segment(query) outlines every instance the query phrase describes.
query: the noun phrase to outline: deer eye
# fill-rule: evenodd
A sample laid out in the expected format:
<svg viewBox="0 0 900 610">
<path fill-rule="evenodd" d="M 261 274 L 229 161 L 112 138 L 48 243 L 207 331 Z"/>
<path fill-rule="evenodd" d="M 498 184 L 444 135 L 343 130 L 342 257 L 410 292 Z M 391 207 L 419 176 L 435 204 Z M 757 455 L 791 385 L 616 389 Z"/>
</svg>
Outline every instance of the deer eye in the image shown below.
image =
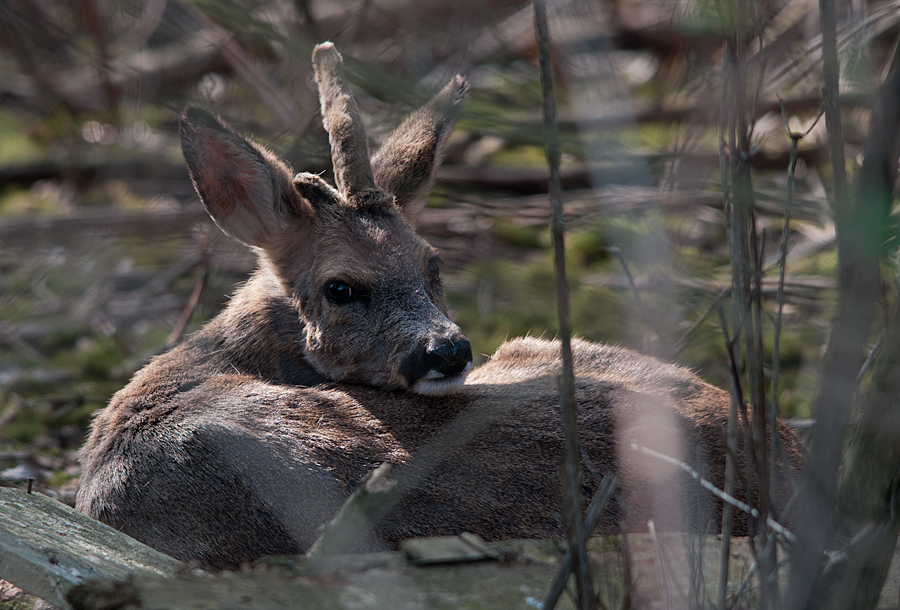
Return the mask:
<svg viewBox="0 0 900 610">
<path fill-rule="evenodd" d="M 440 276 L 440 264 L 438 259 L 432 259 L 429 263 L 428 270 L 431 281 L 437 281 Z"/>
<path fill-rule="evenodd" d="M 354 296 L 354 291 L 349 285 L 342 281 L 336 280 L 332 280 L 325 284 L 324 291 L 326 298 L 334 304 L 340 305 L 348 303 Z"/>
</svg>

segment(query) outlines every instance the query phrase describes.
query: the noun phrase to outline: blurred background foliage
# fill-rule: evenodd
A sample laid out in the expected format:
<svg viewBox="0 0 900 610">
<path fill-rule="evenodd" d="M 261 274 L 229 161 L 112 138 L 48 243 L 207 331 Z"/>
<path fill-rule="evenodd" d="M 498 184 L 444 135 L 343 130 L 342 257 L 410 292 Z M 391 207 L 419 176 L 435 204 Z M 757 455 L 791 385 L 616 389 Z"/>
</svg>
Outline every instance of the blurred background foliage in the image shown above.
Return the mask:
<svg viewBox="0 0 900 610">
<path fill-rule="evenodd" d="M 527 334 L 553 336 L 556 330 L 538 80 L 530 4 L 517 0 L 6 0 L 0 3 L 0 484 L 17 484 L 34 475 L 59 498 L 71 502 L 78 469 L 75 457 L 93 413 L 143 364 L 215 315 L 254 266 L 253 253 L 217 231 L 196 198 L 181 157 L 176 122 L 186 103 L 202 104 L 284 156 L 297 171 L 332 172 L 308 58 L 315 43 L 332 39 L 342 53 L 374 148 L 399 121 L 457 72 L 467 75 L 473 93 L 448 147 L 436 188 L 418 222 L 423 235 L 441 250 L 452 315 L 468 335 L 477 354 L 489 355 L 505 338 Z M 549 3 L 558 90 L 573 326 L 580 337 L 629 346 L 692 368 L 713 384 L 729 387 L 728 365 L 719 312 L 730 313 L 730 262 L 722 209 L 719 142 L 723 28 L 720 2 L 704 0 L 557 0 Z M 817 6 L 805 0 L 758 0 L 748 24 L 758 42 L 748 54 L 754 113 L 753 185 L 767 274 L 762 283 L 765 300 L 774 307 L 790 140 L 784 128 L 805 132 L 818 115 L 821 86 Z M 779 409 L 783 418 L 808 417 L 833 313 L 836 258 L 823 120 L 800 141 L 791 225 L 780 361 Z M 897 44 L 900 16 L 893 1 L 873 1 L 844 6 L 839 33 L 848 171 L 857 171 L 871 100 Z M 896 246 L 896 226 L 886 228 L 886 244 Z"/>
</svg>

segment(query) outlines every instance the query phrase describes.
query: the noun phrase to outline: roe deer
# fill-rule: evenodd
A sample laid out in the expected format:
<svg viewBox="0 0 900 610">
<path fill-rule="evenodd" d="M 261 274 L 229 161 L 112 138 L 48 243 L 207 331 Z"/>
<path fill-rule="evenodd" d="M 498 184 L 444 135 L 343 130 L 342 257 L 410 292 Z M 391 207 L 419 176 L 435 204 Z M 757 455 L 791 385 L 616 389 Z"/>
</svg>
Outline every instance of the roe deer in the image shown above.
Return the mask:
<svg viewBox="0 0 900 610">
<path fill-rule="evenodd" d="M 456 77 L 429 103 L 409 117 L 370 160 L 358 110 L 343 76 L 341 57 L 329 42 L 312 54 L 324 125 L 329 132 L 337 190 L 313 173 L 293 174 L 284 162 L 197 107 L 188 107 L 181 121 L 182 148 L 195 187 L 206 209 L 221 229 L 259 252 L 259 268 L 216 318 L 178 347 L 155 358 L 97 415 L 82 455 L 83 471 L 76 505 L 82 511 L 170 555 L 216 569 L 230 569 L 267 554 L 302 554 L 366 473 L 380 464 L 413 462 L 424 445 L 450 423 L 463 433 L 357 548 L 390 548 L 406 537 L 474 532 L 487 539 L 563 537 L 557 476 L 562 439 L 556 380 L 560 370 L 559 343 L 532 338 L 512 339 L 474 371 L 469 341 L 448 318 L 435 251 L 414 232 L 413 221 L 431 184 L 443 144 L 468 90 L 464 78 Z M 687 370 L 624 349 L 575 340 L 573 345 L 579 417 L 586 469 L 618 476 L 620 493 L 607 510 L 598 530 L 645 530 L 650 517 L 658 527 L 688 528 L 702 506 L 709 523 L 719 528 L 721 507 L 700 496 L 694 484 L 672 486 L 684 477 L 664 462 L 652 461 L 630 448 L 633 441 L 699 465 L 711 481 L 723 486 L 729 394 L 703 382 Z M 789 463 L 781 464 L 776 501 L 783 504 L 790 494 L 784 469 L 799 472 L 805 456 L 797 438 L 780 422 L 776 425 Z M 598 487 L 596 477 L 586 473 L 583 486 L 588 495 Z M 737 532 L 747 532 L 746 518 L 738 516 Z"/>
</svg>

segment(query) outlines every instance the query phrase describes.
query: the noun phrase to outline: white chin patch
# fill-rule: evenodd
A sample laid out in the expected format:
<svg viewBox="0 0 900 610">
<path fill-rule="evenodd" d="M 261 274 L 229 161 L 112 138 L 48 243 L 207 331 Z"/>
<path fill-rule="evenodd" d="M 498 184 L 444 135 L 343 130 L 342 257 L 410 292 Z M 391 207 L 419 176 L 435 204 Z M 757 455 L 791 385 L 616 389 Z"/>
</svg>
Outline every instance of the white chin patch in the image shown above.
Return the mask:
<svg viewBox="0 0 900 610">
<path fill-rule="evenodd" d="M 448 394 L 454 392 L 460 388 L 464 383 L 468 373 L 474 367 L 470 362 L 463 371 L 454 375 L 446 375 L 433 370 L 428 372 L 425 376 L 419 379 L 412 385 L 411 390 L 416 393 L 424 395 L 437 396 Z"/>
</svg>

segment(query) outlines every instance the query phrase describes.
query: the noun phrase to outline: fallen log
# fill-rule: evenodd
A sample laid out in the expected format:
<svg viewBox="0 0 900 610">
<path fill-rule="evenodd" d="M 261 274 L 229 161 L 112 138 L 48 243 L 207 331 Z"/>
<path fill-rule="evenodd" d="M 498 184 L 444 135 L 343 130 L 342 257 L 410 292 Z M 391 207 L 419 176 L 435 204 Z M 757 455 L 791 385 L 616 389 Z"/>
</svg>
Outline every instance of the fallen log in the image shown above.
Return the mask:
<svg viewBox="0 0 900 610">
<path fill-rule="evenodd" d="M 565 551 L 554 541 L 520 540 L 485 543 L 470 536 L 405 541 L 400 552 L 359 555 L 335 555 L 263 559 L 253 569 L 215 574 L 184 568 L 179 562 L 45 496 L 0 487 L 0 577 L 66 610 L 83 610 L 100 608 L 185 610 L 201 607 L 250 607 L 264 610 L 297 607 L 300 600 L 306 609 L 366 608 L 374 610 L 400 607 L 413 609 L 539 607 Z M 714 537 L 670 533 L 660 533 L 653 539 L 645 534 L 630 535 L 627 552 L 615 536 L 593 538 L 587 543 L 593 569 L 607 584 L 600 593 L 606 607 L 621 607 L 623 595 L 650 604 L 661 599 L 661 584 L 655 575 L 665 573 L 664 589 L 680 603 L 698 569 L 707 574 L 718 565 L 719 548 Z M 729 594 L 741 594 L 752 557 L 746 538 L 733 540 Z M 881 597 L 881 607 L 896 607 L 900 568 L 895 561 Z M 623 584 L 623 553 L 627 553 L 634 570 L 631 592 Z M 557 608 L 571 608 L 568 598 L 562 598 Z"/>
<path fill-rule="evenodd" d="M 73 588 L 92 579 L 126 579 L 137 575 L 147 577 L 166 577 L 172 575 L 182 563 L 145 545 L 124 534 L 65 505 L 38 493 L 0 487 L 0 578 L 63 609 L 71 609 L 66 596 Z"/>
</svg>

